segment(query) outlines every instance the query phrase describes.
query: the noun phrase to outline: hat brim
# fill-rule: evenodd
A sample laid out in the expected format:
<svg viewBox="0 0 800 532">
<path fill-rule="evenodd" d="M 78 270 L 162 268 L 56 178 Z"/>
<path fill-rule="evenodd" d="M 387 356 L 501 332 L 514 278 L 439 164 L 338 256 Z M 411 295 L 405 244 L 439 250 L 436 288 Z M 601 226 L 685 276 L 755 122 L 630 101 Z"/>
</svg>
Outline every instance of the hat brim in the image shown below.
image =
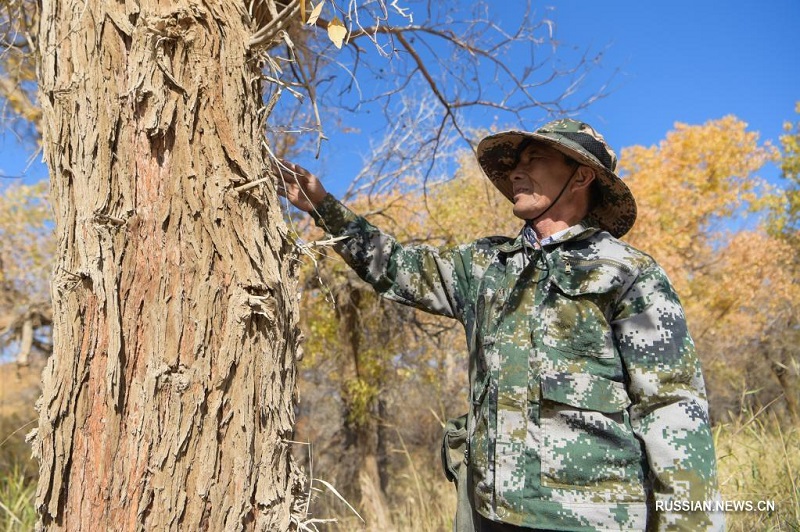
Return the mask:
<svg viewBox="0 0 800 532">
<path fill-rule="evenodd" d="M 481 141 L 477 148 L 478 161 L 484 172 L 497 189 L 507 198 L 513 202 L 512 184 L 508 177 L 518 161 L 519 148 L 525 140 L 534 140 L 549 145 L 581 164 L 596 169 L 600 196 L 588 216 L 601 228 L 618 238 L 627 233 L 634 224 L 637 213 L 636 202 L 628 186 L 613 172 L 604 167 L 597 158 L 576 143 L 562 136 L 511 130 L 488 136 Z"/>
</svg>

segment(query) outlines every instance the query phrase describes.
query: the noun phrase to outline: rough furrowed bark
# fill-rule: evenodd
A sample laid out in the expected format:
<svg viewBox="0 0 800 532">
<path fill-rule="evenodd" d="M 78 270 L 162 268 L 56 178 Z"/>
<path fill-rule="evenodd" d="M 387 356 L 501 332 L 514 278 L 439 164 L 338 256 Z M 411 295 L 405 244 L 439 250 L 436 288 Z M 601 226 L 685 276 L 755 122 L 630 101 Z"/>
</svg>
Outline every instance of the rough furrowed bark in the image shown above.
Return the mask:
<svg viewBox="0 0 800 532">
<path fill-rule="evenodd" d="M 34 445 L 41 461 L 37 497 L 40 525 L 52 530 L 288 530 L 296 494 L 302 489 L 301 476 L 289 458 L 287 441 L 294 423 L 295 365 L 298 337 L 293 264 L 275 192 L 270 184 L 239 193 L 234 188 L 269 172 L 263 145 L 259 68 L 245 46 L 252 31 L 242 3 L 192 0 L 44 0 L 40 33 L 40 80 L 44 138 L 59 245 L 52 290 L 54 309 L 54 353 L 44 373 L 39 428 Z"/>
</svg>

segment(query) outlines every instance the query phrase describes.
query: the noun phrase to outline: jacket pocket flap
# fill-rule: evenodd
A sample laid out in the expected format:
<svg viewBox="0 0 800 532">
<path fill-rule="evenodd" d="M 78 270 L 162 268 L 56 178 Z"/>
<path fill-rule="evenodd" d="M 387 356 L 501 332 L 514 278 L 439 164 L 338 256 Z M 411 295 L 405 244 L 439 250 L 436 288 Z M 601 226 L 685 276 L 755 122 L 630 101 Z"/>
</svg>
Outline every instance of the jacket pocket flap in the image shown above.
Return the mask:
<svg viewBox="0 0 800 532">
<path fill-rule="evenodd" d="M 561 255 L 554 260 L 555 266 L 551 272 L 551 281 L 562 293 L 574 297 L 586 294 L 607 292 L 624 283 L 625 271 L 621 265 L 608 261 L 598 260 L 587 260 L 571 257 L 567 255 Z"/>
<path fill-rule="evenodd" d="M 567 405 L 581 409 L 605 413 L 613 413 L 622 411 L 630 405 L 630 399 L 623 383 L 615 381 L 602 377 L 589 374 L 557 373 L 546 373 L 541 375 L 541 394 L 543 399 Z"/>
</svg>

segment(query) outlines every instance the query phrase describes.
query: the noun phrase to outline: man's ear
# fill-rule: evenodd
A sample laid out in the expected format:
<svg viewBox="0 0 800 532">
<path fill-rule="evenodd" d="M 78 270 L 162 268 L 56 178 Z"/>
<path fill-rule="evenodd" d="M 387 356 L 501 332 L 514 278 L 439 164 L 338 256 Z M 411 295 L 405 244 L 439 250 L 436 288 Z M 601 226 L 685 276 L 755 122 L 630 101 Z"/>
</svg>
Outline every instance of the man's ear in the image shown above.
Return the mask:
<svg viewBox="0 0 800 532">
<path fill-rule="evenodd" d="M 581 165 L 578 169 L 572 183 L 572 190 L 576 191 L 588 188 L 595 179 L 597 171 L 590 167 Z"/>
</svg>

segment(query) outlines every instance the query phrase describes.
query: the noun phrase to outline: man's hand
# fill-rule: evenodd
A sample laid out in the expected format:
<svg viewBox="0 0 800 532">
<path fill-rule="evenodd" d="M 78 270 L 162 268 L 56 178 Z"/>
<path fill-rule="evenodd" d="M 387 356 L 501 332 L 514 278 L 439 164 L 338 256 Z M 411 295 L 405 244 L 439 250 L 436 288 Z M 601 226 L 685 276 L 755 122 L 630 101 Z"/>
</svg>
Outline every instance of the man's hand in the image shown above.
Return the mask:
<svg viewBox="0 0 800 532">
<path fill-rule="evenodd" d="M 290 162 L 281 160 L 277 167 L 277 190 L 280 195 L 286 198 L 297 208 L 305 212 L 311 212 L 326 197 L 327 192 L 317 177 L 300 166 Z"/>
</svg>

